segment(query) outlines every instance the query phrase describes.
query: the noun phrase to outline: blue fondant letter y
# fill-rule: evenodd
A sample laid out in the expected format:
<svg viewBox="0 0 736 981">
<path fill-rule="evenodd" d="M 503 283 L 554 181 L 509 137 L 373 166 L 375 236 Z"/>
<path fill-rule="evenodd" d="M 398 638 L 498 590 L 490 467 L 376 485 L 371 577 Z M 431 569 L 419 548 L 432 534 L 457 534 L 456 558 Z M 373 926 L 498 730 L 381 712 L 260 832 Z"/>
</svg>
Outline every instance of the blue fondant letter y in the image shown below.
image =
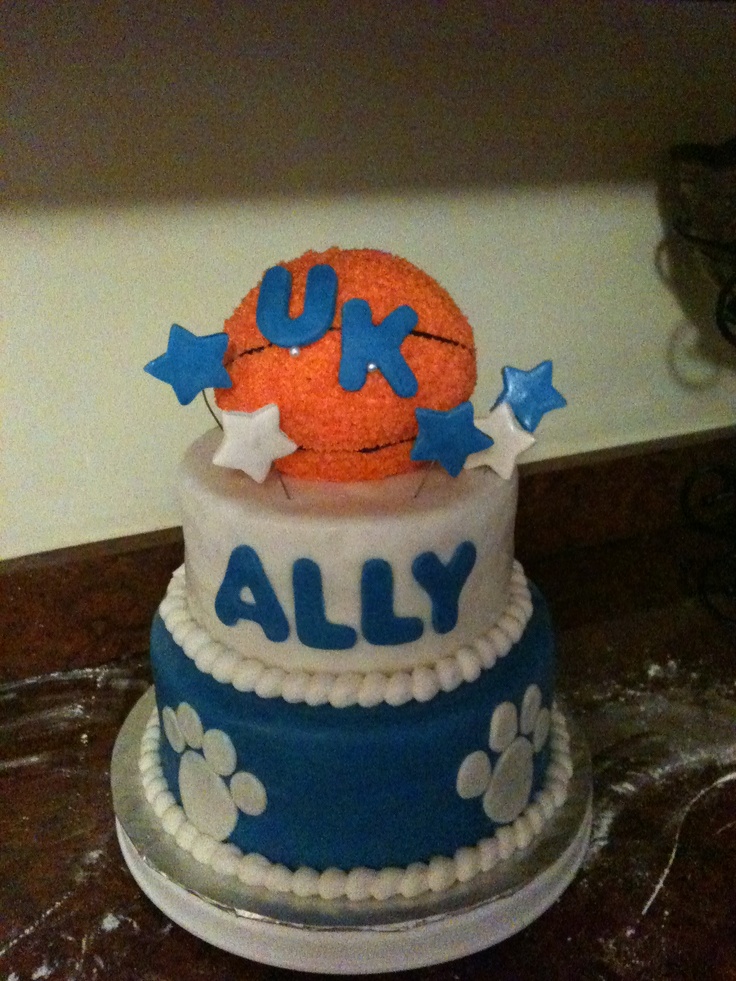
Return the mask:
<svg viewBox="0 0 736 981">
<path fill-rule="evenodd" d="M 471 541 L 465 541 L 458 546 L 448 564 L 444 565 L 435 552 L 425 552 L 416 557 L 412 565 L 412 571 L 415 579 L 429 595 L 432 603 L 432 623 L 436 632 L 442 634 L 447 633 L 456 627 L 458 616 L 458 604 L 461 591 L 476 561 L 476 547 Z"/>
</svg>

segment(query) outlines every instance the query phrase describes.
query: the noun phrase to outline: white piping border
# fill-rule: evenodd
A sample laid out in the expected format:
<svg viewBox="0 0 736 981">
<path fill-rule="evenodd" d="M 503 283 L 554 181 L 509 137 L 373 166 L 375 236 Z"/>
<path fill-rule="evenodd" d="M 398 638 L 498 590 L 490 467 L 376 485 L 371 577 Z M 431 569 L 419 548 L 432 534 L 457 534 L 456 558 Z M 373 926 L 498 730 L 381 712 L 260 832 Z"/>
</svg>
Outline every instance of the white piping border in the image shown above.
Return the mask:
<svg viewBox="0 0 736 981">
<path fill-rule="evenodd" d="M 483 670 L 491 669 L 497 660 L 505 657 L 522 636 L 532 612 L 532 602 L 526 578 L 521 565 L 514 561 L 506 609 L 496 623 L 484 636 L 431 664 L 418 666 L 410 671 L 398 671 L 392 674 L 377 672 L 349 672 L 338 674 L 326 672 L 288 671 L 278 667 L 269 667 L 258 658 L 246 658 L 211 637 L 192 617 L 187 604 L 184 565 L 174 572 L 159 612 L 173 639 L 202 672 L 243 692 L 254 692 L 262 698 L 281 697 L 289 703 L 306 703 L 313 706 L 329 704 L 336 708 L 358 705 L 367 709 L 384 702 L 397 707 L 413 699 L 426 703 L 441 691 L 450 692 L 462 683 L 476 681 Z"/>
<path fill-rule="evenodd" d="M 392 867 L 379 870 L 355 868 L 347 872 L 333 867 L 321 872 L 305 866 L 293 872 L 283 865 L 273 863 L 258 853 L 245 854 L 234 844 L 220 842 L 200 831 L 191 823 L 169 789 L 160 761 L 160 728 L 157 710 L 153 710 L 142 736 L 139 765 L 145 796 L 167 833 L 199 862 L 208 865 L 223 876 L 235 875 L 247 886 L 291 893 L 301 897 L 319 896 L 323 899 L 384 900 L 397 895 L 413 898 L 427 891 L 440 892 L 459 882 L 466 882 L 510 857 L 515 851 L 527 848 L 553 814 L 567 799 L 573 770 L 568 729 L 563 714 L 553 705 L 551 717 L 551 756 L 543 788 L 512 823 L 498 828 L 492 837 L 481 839 L 476 845 L 458 849 L 452 858 L 436 855 L 426 863 L 416 862 L 405 868 Z"/>
</svg>

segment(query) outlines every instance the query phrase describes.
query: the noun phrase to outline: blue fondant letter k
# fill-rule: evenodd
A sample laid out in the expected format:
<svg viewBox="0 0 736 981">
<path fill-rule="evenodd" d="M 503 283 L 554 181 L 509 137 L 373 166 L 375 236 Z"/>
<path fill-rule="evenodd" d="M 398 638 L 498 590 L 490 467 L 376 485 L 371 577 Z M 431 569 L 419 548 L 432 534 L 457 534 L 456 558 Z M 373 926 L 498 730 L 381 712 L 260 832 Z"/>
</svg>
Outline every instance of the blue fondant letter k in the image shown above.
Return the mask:
<svg viewBox="0 0 736 981">
<path fill-rule="evenodd" d="M 215 599 L 215 613 L 226 626 L 233 626 L 240 620 L 250 620 L 259 624 L 269 641 L 278 642 L 286 640 L 289 634 L 289 625 L 278 599 L 255 550 L 249 546 L 241 545 L 232 550 L 224 578 Z M 249 589 L 253 597 L 253 602 L 245 600 L 242 595 L 244 589 Z"/>
<path fill-rule="evenodd" d="M 342 306 L 342 348 L 339 372 L 339 383 L 346 391 L 358 391 L 365 383 L 369 369 L 378 368 L 398 397 L 412 397 L 418 390 L 417 379 L 400 350 L 400 345 L 416 326 L 418 319 L 416 312 L 407 305 L 400 306 L 390 313 L 380 324 L 374 325 L 370 306 L 366 300 L 350 299 Z"/>
</svg>

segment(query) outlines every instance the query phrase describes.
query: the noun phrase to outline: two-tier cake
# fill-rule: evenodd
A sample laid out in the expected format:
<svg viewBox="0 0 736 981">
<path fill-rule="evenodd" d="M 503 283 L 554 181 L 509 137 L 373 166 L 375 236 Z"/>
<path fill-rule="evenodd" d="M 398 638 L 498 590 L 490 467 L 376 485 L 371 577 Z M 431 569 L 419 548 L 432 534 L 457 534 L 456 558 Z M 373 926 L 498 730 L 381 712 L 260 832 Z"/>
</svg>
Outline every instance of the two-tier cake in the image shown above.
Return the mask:
<svg viewBox="0 0 736 981">
<path fill-rule="evenodd" d="M 371 904 L 444 893 L 531 849 L 568 796 L 572 767 L 567 723 L 555 704 L 553 634 L 543 598 L 514 560 L 513 539 L 517 489 L 516 457 L 534 442 L 532 434 L 545 413 L 566 403 L 553 385 L 550 361 L 529 370 L 503 368 L 503 390 L 489 412 L 477 419 L 469 400 L 477 377 L 473 333 L 464 315 L 436 281 L 404 260 L 378 251 L 330 249 L 272 267 L 217 334 L 199 337 L 172 326 L 167 351 L 145 369 L 172 386 L 182 404 L 215 387 L 221 425 L 196 440 L 185 455 L 179 477 L 186 554 L 152 625 L 151 648 L 156 704 L 140 742 L 140 780 L 161 832 L 222 878 L 269 893 Z"/>
</svg>

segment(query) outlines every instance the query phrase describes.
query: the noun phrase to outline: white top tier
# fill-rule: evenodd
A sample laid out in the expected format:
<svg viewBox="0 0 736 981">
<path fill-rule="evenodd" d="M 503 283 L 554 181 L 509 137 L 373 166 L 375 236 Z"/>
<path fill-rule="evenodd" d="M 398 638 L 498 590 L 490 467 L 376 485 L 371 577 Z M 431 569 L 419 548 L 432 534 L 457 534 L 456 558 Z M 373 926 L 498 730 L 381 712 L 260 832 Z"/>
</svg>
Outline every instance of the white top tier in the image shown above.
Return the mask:
<svg viewBox="0 0 736 981">
<path fill-rule="evenodd" d="M 240 654 L 288 671 L 369 672 L 396 672 L 430 664 L 472 643 L 492 627 L 506 607 L 510 589 L 517 490 L 516 475 L 506 482 L 487 468 L 464 471 L 455 479 L 437 467 L 382 480 L 348 484 L 309 482 L 280 476 L 273 471 L 262 485 L 240 472 L 211 464 L 221 436 L 213 429 L 194 442 L 185 455 L 180 475 L 184 527 L 187 601 L 192 616 L 214 638 Z M 214 606 L 234 548 L 247 545 L 254 550 L 290 626 L 286 640 L 270 641 L 259 622 L 242 618 L 229 627 L 218 617 Z M 372 644 L 361 632 L 361 578 L 365 563 L 376 558 L 388 564 L 393 574 L 393 612 L 396 617 L 418 617 L 423 623 L 422 636 L 403 645 Z M 294 562 L 307 558 L 320 568 L 326 620 L 355 628 L 356 643 L 346 650 L 325 650 L 304 645 L 297 635 L 292 577 Z M 439 634 L 432 624 L 432 598 L 416 579 L 411 568 L 417 556 L 431 551 L 446 566 L 463 542 L 472 542 L 477 558 L 460 594 L 456 627 Z M 244 604 L 253 603 L 254 599 L 247 585 L 240 594 Z"/>
</svg>

